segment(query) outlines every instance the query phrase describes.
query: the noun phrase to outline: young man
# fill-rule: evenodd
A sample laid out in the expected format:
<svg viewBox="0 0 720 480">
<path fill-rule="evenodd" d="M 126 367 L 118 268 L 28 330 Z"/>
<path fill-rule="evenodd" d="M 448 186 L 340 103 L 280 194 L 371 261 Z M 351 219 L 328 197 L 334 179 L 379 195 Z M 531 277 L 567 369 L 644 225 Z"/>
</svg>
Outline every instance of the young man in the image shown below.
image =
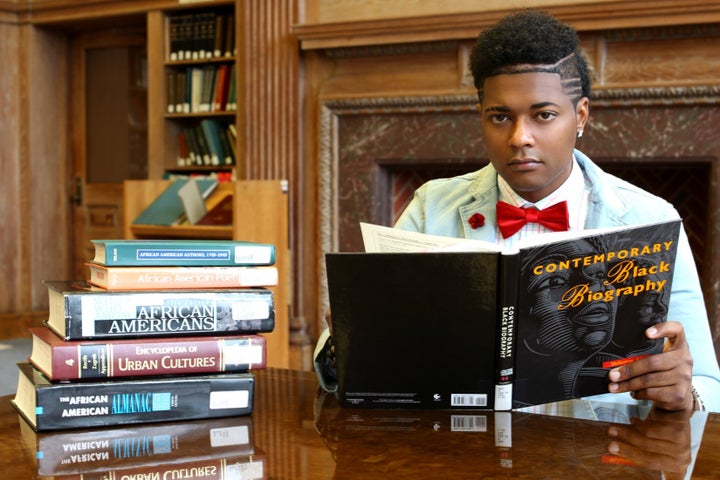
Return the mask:
<svg viewBox="0 0 720 480">
<path fill-rule="evenodd" d="M 667 202 L 604 172 L 575 147 L 576 139 L 581 136 L 589 117 L 590 79 L 575 30 L 543 12 L 526 10 L 508 16 L 480 35 L 470 56 L 471 68 L 479 98 L 480 123 L 491 164 L 478 171 L 458 177 L 430 181 L 418 189 L 411 203 L 396 224 L 396 228 L 438 235 L 485 240 L 508 246 L 519 239 L 551 231 L 534 218 L 516 231 L 501 230 L 496 223 L 498 212 L 516 207 L 538 209 L 568 209 L 562 228 L 576 230 L 637 224 L 679 218 L 677 211 Z M 665 351 L 609 371 L 609 394 L 601 396 L 603 401 L 651 401 L 656 407 L 667 410 L 720 410 L 720 376 L 698 278 L 686 234 L 683 229 L 680 239 L 667 322 L 652 326 L 645 333 L 650 338 L 666 338 Z M 473 220 L 478 214 L 485 218 L 482 226 Z M 322 379 L 323 365 L 318 363 L 318 372 Z"/>
</svg>

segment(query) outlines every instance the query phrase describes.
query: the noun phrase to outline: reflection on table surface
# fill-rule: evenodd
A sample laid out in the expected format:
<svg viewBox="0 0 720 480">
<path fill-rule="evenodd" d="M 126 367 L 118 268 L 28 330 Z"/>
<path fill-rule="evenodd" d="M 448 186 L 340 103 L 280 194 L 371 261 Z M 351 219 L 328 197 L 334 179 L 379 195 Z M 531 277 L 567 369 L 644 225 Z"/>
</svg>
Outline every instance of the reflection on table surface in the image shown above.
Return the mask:
<svg viewBox="0 0 720 480">
<path fill-rule="evenodd" d="M 339 479 L 485 479 L 489 478 L 664 479 L 705 478 L 720 478 L 720 415 L 701 412 L 695 414 L 667 413 L 615 405 L 574 401 L 554 405 L 541 413 L 521 412 L 347 409 L 339 407 L 335 396 L 320 393 L 313 372 L 269 369 L 257 372 L 255 407 L 252 416 L 196 421 L 136 425 L 42 433 L 31 431 L 10 405 L 9 397 L 0 398 L 0 470 L 9 475 L 2 478 L 80 478 L 112 478 Z"/>
</svg>

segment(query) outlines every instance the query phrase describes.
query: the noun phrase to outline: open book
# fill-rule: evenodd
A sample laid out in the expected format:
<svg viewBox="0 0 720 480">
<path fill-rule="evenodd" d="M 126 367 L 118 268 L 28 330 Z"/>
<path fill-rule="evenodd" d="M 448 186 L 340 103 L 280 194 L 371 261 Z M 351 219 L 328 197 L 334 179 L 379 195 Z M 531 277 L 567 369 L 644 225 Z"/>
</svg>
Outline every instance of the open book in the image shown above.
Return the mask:
<svg viewBox="0 0 720 480">
<path fill-rule="evenodd" d="M 661 223 L 606 230 L 548 234 L 541 243 L 501 252 L 495 244 L 426 235 L 367 224 L 362 226 L 367 253 L 331 253 L 326 256 L 330 305 L 341 401 L 352 406 L 451 408 L 476 407 L 503 410 L 607 392 L 609 368 L 662 350 L 662 341 L 647 340 L 644 333 L 648 327 L 666 319 L 681 220 Z"/>
</svg>

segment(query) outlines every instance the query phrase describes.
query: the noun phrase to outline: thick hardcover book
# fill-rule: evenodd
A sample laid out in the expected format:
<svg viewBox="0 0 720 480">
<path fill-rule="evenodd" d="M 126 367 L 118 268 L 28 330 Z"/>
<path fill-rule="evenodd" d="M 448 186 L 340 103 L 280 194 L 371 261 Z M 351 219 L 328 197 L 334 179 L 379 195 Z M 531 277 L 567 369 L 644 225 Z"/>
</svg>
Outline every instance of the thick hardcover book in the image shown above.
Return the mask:
<svg viewBox="0 0 720 480">
<path fill-rule="evenodd" d="M 233 456 L 251 456 L 255 454 L 251 416 L 238 416 L 223 418 L 146 424 L 49 432 L 36 432 L 23 420 L 20 425 L 22 440 L 37 461 L 38 474 L 45 476 L 103 472 L 121 469 L 138 468 L 225 458 Z"/>
<path fill-rule="evenodd" d="M 89 270 L 89 283 L 110 290 L 195 289 L 251 287 L 269 287 L 278 285 L 279 274 L 276 266 L 232 267 L 210 266 L 109 266 L 105 266 L 93 263 L 87 263 Z"/>
<path fill-rule="evenodd" d="M 334 253 L 326 256 L 330 306 L 340 397 L 345 405 L 367 407 L 488 408 L 503 410 L 608 392 L 609 368 L 663 350 L 663 340 L 649 341 L 643 333 L 649 326 L 666 320 L 680 225 L 677 221 L 605 231 L 587 231 L 545 236 L 545 243 L 522 247 L 512 252 L 492 250 L 490 245 L 451 239 L 456 244 L 441 251 L 381 253 Z M 419 234 L 379 227 L 374 238 L 408 246 Z M 425 235 L 419 243 L 426 250 L 435 239 Z"/>
<path fill-rule="evenodd" d="M 269 332 L 273 330 L 275 325 L 274 300 L 272 291 L 264 288 L 245 288 L 206 290 L 178 290 L 114 291 L 95 287 L 85 282 L 59 281 L 47 281 L 49 300 L 49 313 L 47 325 L 64 340 L 94 340 L 114 338 L 147 337 L 161 337 L 238 334 Z"/>
<path fill-rule="evenodd" d="M 245 371 L 266 367 L 266 339 L 261 335 L 238 335 L 195 337 L 176 337 L 157 339 L 134 339 L 102 341 L 65 341 L 46 327 L 30 328 L 32 336 L 32 349 L 29 361 L 52 381 L 125 377 L 152 375 L 173 375 Z"/>
<path fill-rule="evenodd" d="M 115 240 L 91 240 L 95 250 L 94 263 L 107 266 L 268 266 L 275 264 L 275 245 L 243 241 L 219 240 L 157 240 L 153 239 L 137 240 Z"/>
<path fill-rule="evenodd" d="M 51 382 L 38 370 L 27 363 L 20 363 L 17 391 L 11 403 L 36 431 L 44 431 L 143 423 L 225 417 L 251 414 L 253 407 L 254 379 L 252 373 L 231 373 L 191 376 L 159 377 L 136 377 L 119 381 Z"/>
<path fill-rule="evenodd" d="M 145 224 L 170 226 L 179 224 L 182 220 L 184 212 L 178 191 L 189 180 L 183 179 L 178 179 L 173 182 L 132 222 L 135 224 Z M 214 179 L 200 179 L 196 181 L 202 193 L 203 198 L 207 198 L 214 190 L 217 186 L 218 182 Z"/>
</svg>

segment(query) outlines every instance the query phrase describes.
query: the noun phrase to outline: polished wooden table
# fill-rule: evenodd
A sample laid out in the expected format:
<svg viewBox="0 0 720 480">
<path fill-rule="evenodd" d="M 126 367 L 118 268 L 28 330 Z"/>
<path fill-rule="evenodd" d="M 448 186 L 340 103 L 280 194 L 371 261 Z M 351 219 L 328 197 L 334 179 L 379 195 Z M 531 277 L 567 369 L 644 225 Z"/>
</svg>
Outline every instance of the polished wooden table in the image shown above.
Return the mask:
<svg viewBox="0 0 720 480">
<path fill-rule="evenodd" d="M 691 417 L 679 414 L 653 414 L 629 422 L 618 413 L 606 412 L 613 421 L 594 421 L 578 418 L 515 412 L 460 411 L 364 410 L 339 408 L 334 397 L 319 394 L 314 373 L 269 368 L 257 372 L 256 404 L 252 416 L 200 422 L 131 426 L 161 437 L 163 432 L 177 430 L 176 446 L 182 454 L 164 457 L 141 442 L 124 443 L 121 450 L 116 445 L 108 459 L 87 463 L 62 462 L 53 467 L 54 455 L 48 445 L 82 445 L 90 451 L 104 439 L 117 435 L 117 428 L 39 433 L 32 432 L 11 406 L 10 396 L 0 397 L 0 477 L 15 480 L 42 478 L 152 478 L 147 474 L 176 468 L 180 475 L 171 478 L 362 479 L 492 479 L 496 478 L 651 479 L 687 478 L 686 471 L 691 469 L 693 478 L 707 479 L 720 478 L 720 415 L 699 413 Z M 203 436 L 212 431 L 236 431 L 241 427 L 249 433 L 248 446 L 229 446 L 226 440 L 209 445 Z M 212 466 L 221 461 L 238 466 L 233 476 L 221 477 Z M 622 437 L 621 456 L 609 454 L 608 447 Z M 192 437 L 197 445 L 185 445 Z M 72 438 L 85 440 L 62 443 Z M 129 476 L 140 472 L 147 476 Z M 37 459 L 39 449 L 44 457 Z"/>
</svg>

